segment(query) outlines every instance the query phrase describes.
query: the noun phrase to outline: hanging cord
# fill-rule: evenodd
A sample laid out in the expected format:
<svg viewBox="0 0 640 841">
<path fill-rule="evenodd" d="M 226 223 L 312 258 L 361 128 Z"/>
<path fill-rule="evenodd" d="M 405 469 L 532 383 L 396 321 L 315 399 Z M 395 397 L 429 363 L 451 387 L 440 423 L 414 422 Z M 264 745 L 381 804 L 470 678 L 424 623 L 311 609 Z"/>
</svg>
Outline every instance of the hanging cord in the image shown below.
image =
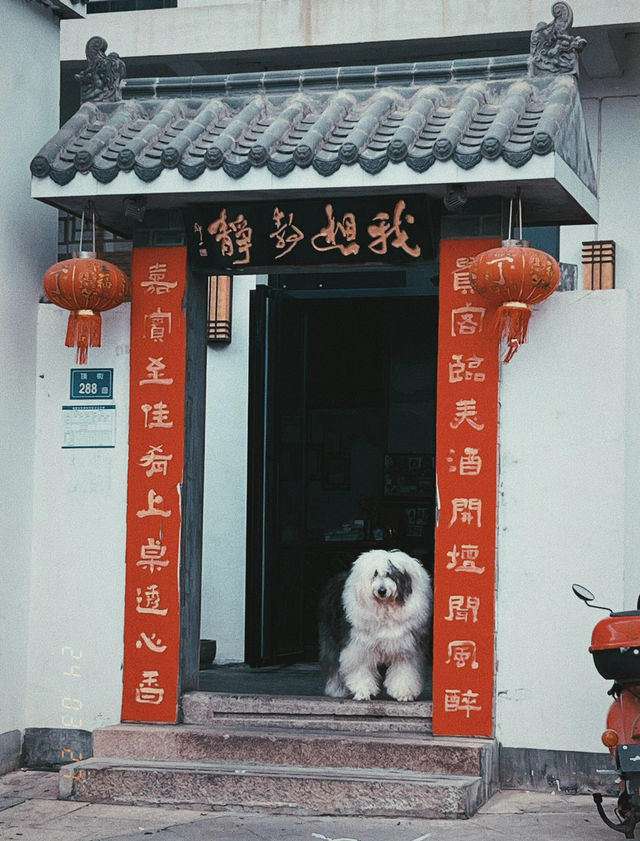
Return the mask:
<svg viewBox="0 0 640 841">
<path fill-rule="evenodd" d="M 519 219 L 519 240 L 522 241 L 523 239 L 523 232 L 522 209 L 522 201 L 518 190 Z"/>
<path fill-rule="evenodd" d="M 523 223 L 522 202 L 519 188 L 516 193 L 515 197 L 510 198 L 509 203 L 509 210 L 508 233 L 507 240 L 515 240 L 513 229 L 513 211 L 514 199 L 517 199 L 518 205 L 518 221 L 519 235 L 518 240 L 523 241 Z"/>
<path fill-rule="evenodd" d="M 83 247 L 84 225 L 84 210 L 82 211 L 81 220 L 80 232 L 79 249 L 79 253 L 83 253 Z"/>
<path fill-rule="evenodd" d="M 91 210 L 92 238 L 92 251 L 89 253 L 96 254 L 96 233 L 95 210 L 92 202 L 89 202 L 87 206 L 87 213 Z M 81 216 L 80 236 L 79 247 L 79 253 L 84 253 L 84 236 L 85 210 L 83 210 Z"/>
</svg>

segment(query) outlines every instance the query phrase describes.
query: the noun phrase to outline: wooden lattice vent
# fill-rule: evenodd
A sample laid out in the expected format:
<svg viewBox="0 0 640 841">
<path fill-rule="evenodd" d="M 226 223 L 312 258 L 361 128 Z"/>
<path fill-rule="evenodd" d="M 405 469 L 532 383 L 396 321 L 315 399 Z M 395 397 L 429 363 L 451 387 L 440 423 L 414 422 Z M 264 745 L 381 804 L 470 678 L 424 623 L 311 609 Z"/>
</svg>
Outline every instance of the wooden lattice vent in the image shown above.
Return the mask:
<svg viewBox="0 0 640 841">
<path fill-rule="evenodd" d="M 615 285 L 615 241 L 588 241 L 582 243 L 583 284 L 585 289 L 613 289 Z"/>
</svg>

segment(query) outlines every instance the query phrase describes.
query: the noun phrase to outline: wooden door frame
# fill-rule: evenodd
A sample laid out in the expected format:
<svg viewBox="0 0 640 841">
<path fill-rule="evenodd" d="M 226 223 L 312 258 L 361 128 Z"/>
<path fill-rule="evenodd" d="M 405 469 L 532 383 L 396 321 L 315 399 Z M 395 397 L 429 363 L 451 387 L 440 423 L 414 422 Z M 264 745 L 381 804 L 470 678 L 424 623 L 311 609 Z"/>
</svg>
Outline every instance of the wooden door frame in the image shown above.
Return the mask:
<svg viewBox="0 0 640 841">
<path fill-rule="evenodd" d="M 178 699 L 184 692 L 197 689 L 199 680 L 199 659 L 202 589 L 202 566 L 206 405 L 207 329 L 208 277 L 192 271 L 187 263 L 187 281 L 183 306 L 186 317 L 186 329 L 184 445 L 184 469 L 182 489 L 182 526 L 180 546 L 179 584 L 180 590 L 180 635 L 178 677 Z"/>
<path fill-rule="evenodd" d="M 184 350 L 171 360 L 174 365 L 184 364 L 186 373 L 183 429 L 185 446 L 181 491 L 181 526 L 179 560 L 179 642 L 169 657 L 177 659 L 177 696 L 198 687 L 201 593 L 202 518 L 203 514 L 206 357 L 206 276 L 195 273 L 186 265 L 186 287 L 182 304 L 186 319 L 186 342 Z M 434 666 L 434 731 L 454 735 L 488 735 L 493 732 L 493 657 L 492 642 L 495 631 L 492 590 L 484 597 L 488 606 L 482 621 L 487 653 L 483 665 L 483 686 L 482 723 L 476 720 L 476 710 L 480 711 L 479 703 L 474 705 L 466 701 L 478 697 L 470 678 L 459 688 L 449 681 L 445 663 L 451 663 L 451 656 L 445 662 L 448 625 L 444 598 L 461 599 L 459 595 L 448 597 L 445 570 L 452 569 L 447 557 L 451 555 L 446 539 L 436 544 L 436 640 Z M 456 269 L 446 268 L 440 263 L 441 290 L 446 283 L 463 295 Z M 472 239 L 457 243 L 463 247 L 462 256 L 466 261 L 484 245 L 483 241 Z M 488 486 L 484 502 L 495 518 L 496 504 L 496 487 L 494 479 Z M 480 356 L 491 358 L 497 353 L 497 340 L 485 332 L 487 343 Z M 491 442 L 487 449 L 487 463 L 495 461 L 497 442 L 497 425 L 493 423 Z M 448 319 L 441 308 L 440 337 L 454 335 Z M 445 404 L 439 391 L 437 412 L 441 413 L 442 427 L 450 426 L 450 417 L 444 414 Z M 495 562 L 495 547 L 487 546 L 486 562 L 491 565 L 491 576 Z M 437 432 L 436 454 L 440 450 L 440 458 L 446 458 L 446 447 Z M 125 677 L 138 679 L 138 673 L 125 662 Z M 491 382 L 497 396 L 498 376 L 497 367 L 491 372 Z M 127 604 L 135 606 L 136 592 L 126 591 Z M 455 401 L 458 395 L 454 387 L 448 387 L 447 397 Z M 450 471 L 448 465 L 441 462 L 439 474 L 443 477 Z M 161 720 L 169 722 L 178 718 L 176 709 L 171 714 Z M 462 297 L 460 302 L 462 310 L 467 311 L 469 298 Z M 456 701 L 464 699 L 466 706 L 452 707 L 454 693 Z M 461 592 L 455 572 L 451 576 L 457 593 Z M 441 528 L 449 528 L 455 517 L 441 522 Z M 139 454 L 129 450 L 129 461 L 139 459 Z M 141 711 L 133 720 L 148 720 Z M 460 677 L 453 665 L 449 671 L 455 678 Z M 465 496 L 452 486 L 452 495 Z M 127 560 L 136 565 L 136 554 Z M 138 338 L 132 336 L 132 349 Z"/>
</svg>

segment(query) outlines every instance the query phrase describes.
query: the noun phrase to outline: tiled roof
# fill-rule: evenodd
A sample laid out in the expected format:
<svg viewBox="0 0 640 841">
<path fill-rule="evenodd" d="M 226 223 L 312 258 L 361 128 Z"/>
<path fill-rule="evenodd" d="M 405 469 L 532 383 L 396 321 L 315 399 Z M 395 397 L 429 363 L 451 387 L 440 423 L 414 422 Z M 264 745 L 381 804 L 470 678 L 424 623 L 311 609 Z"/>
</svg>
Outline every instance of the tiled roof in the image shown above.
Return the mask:
<svg viewBox="0 0 640 841">
<path fill-rule="evenodd" d="M 221 170 L 238 180 L 253 168 L 264 167 L 281 178 L 296 168 L 312 167 L 323 176 L 330 176 L 343 166 L 357 165 L 373 175 L 391 163 L 404 165 L 419 173 L 450 159 L 466 170 L 485 160 L 504 159 L 511 167 L 520 167 L 534 156 L 556 151 L 593 190 L 593 179 L 576 81 L 571 75 L 526 76 L 526 56 L 497 59 L 303 71 L 210 77 L 127 81 L 124 95 L 136 97 L 112 103 L 85 103 L 42 149 L 30 164 L 33 175 L 64 185 L 80 173 L 90 173 L 100 183 L 112 182 L 120 172 L 133 171 L 143 182 L 152 182 L 166 169 L 177 169 L 186 179 L 195 180 L 207 170 Z"/>
</svg>

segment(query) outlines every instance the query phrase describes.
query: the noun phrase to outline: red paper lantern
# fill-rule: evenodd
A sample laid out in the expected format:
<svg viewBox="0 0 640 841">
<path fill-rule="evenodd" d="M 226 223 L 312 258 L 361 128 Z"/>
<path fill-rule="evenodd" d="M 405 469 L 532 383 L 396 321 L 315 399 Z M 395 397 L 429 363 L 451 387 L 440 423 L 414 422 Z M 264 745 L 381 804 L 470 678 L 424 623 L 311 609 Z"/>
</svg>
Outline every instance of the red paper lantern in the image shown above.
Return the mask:
<svg viewBox="0 0 640 841">
<path fill-rule="evenodd" d="M 74 254 L 72 258 L 56 263 L 47 269 L 43 277 L 44 292 L 52 302 L 70 311 L 65 342 L 67 347 L 76 346 L 76 364 L 85 364 L 87 360 L 88 347 L 99 347 L 101 343 L 101 312 L 116 307 L 125 300 L 129 292 L 129 283 L 125 274 L 116 266 L 97 257 L 94 252 L 80 252 L 80 257 Z"/>
<path fill-rule="evenodd" d="M 503 361 L 508 362 L 526 340 L 528 324 L 531 313 L 531 305 L 546 299 L 557 287 L 560 277 L 560 268 L 555 259 L 545 252 L 530 247 L 528 242 L 523 240 L 505 240 L 501 246 L 478 254 L 472 261 L 469 268 L 471 283 L 475 291 L 485 298 L 500 305 L 496 314 L 495 329 L 500 338 L 506 341 L 508 349 Z"/>
</svg>

